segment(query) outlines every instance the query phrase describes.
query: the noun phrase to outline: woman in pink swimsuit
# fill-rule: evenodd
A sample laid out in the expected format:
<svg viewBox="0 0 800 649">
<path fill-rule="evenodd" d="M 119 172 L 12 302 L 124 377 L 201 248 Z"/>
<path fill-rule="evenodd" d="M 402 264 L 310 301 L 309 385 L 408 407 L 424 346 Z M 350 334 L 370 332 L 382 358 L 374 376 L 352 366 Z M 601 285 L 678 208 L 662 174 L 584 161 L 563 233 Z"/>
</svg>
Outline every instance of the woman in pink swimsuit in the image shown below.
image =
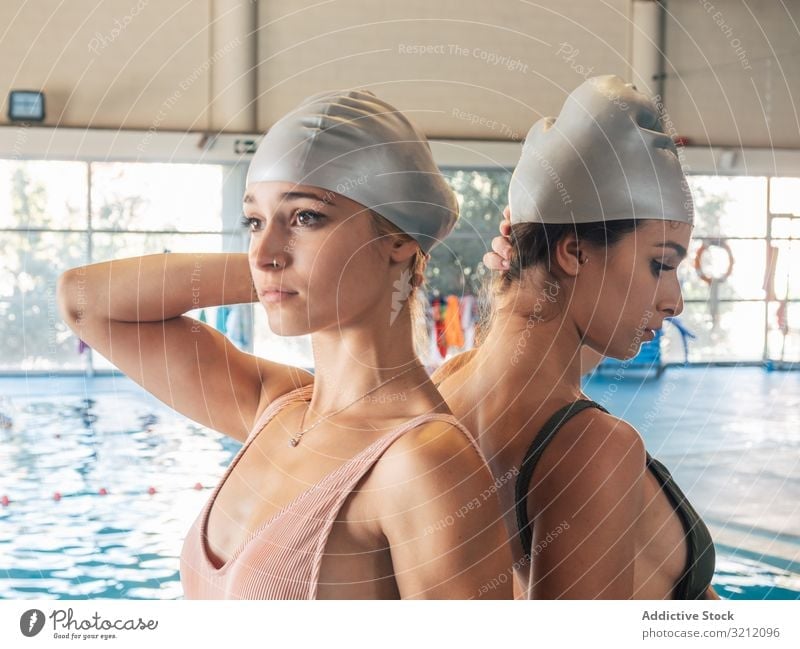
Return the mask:
<svg viewBox="0 0 800 649">
<path fill-rule="evenodd" d="M 401 113 L 369 92 L 355 91 L 314 95 L 269 130 L 250 165 L 244 202 L 245 223 L 251 234 L 248 254 L 159 254 L 95 264 L 66 272 L 59 280 L 61 314 L 79 336 L 152 394 L 188 417 L 244 443 L 186 537 L 181 557 L 181 578 L 187 598 L 510 598 L 510 556 L 493 479 L 477 444 L 443 402 L 415 353 L 412 331 L 415 296 L 430 248 L 451 230 L 457 218 L 456 200 L 433 162 L 427 142 Z M 265 308 L 271 330 L 283 336 L 311 333 L 316 372 L 267 361 L 238 350 L 220 332 L 182 314 L 194 308 L 257 301 Z"/>
</svg>

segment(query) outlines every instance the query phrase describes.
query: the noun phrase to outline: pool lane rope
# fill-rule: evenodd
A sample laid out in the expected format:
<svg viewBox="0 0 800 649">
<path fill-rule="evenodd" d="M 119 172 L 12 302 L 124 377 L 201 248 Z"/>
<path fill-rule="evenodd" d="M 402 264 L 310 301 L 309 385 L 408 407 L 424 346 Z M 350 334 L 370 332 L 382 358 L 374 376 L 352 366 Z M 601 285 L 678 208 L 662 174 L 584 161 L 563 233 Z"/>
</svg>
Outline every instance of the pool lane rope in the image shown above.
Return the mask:
<svg viewBox="0 0 800 649">
<path fill-rule="evenodd" d="M 5 493 L 0 499 L 0 505 L 6 507 L 15 502 Z M 65 496 L 59 491 L 55 491 L 51 499 L 56 502 L 59 502 Z M 102 487 L 97 491 L 97 495 L 104 496 L 109 495 L 109 489 Z M 149 486 L 145 493 L 151 495 L 155 495 L 159 491 L 153 486 Z M 196 482 L 192 488 L 198 491 L 203 490 L 205 488 L 200 482 Z M 138 493 L 126 492 L 125 495 L 141 495 Z M 80 494 L 72 494 L 75 495 L 87 495 L 82 493 Z"/>
</svg>

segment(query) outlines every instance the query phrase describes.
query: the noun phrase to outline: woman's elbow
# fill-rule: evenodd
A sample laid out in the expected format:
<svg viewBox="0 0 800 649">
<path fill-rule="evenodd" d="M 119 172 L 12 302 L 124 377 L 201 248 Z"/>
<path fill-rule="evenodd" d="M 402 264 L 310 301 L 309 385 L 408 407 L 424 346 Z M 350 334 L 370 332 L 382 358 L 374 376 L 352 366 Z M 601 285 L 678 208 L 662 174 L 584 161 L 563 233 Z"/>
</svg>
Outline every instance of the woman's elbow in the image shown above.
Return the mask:
<svg viewBox="0 0 800 649">
<path fill-rule="evenodd" d="M 67 270 L 60 275 L 57 280 L 56 293 L 59 315 L 70 328 L 80 325 L 85 314 L 85 295 L 82 296 L 82 284 L 80 274 L 81 267 Z"/>
</svg>

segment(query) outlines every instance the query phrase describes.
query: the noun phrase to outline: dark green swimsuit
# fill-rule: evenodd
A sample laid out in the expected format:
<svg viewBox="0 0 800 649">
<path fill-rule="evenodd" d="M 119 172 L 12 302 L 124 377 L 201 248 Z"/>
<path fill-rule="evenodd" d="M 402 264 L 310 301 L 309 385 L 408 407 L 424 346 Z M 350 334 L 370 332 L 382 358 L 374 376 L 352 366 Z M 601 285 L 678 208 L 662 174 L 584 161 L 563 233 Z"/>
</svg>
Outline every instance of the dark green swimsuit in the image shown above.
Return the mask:
<svg viewBox="0 0 800 649">
<path fill-rule="evenodd" d="M 685 570 L 674 590 L 673 599 L 701 599 L 714 576 L 715 562 L 715 551 L 709 531 L 663 464 L 651 457 L 648 452 L 646 456 L 647 468 L 653 473 L 670 501 L 682 523 L 685 532 L 688 552 Z M 579 400 L 560 409 L 544 425 L 525 454 L 515 486 L 516 513 L 520 539 L 525 555 L 529 560 L 533 539 L 532 525 L 528 518 L 526 501 L 533 472 L 542 454 L 561 426 L 572 417 L 587 408 L 593 407 L 607 413 L 606 409 L 592 400 Z"/>
</svg>

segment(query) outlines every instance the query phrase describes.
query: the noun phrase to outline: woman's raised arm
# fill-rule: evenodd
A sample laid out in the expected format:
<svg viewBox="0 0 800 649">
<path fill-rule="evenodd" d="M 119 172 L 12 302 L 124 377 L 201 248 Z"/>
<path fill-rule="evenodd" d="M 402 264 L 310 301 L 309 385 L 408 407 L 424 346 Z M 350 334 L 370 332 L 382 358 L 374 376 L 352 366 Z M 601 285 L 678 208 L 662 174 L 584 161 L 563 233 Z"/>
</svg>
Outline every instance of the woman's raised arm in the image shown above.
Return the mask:
<svg viewBox="0 0 800 649">
<path fill-rule="evenodd" d="M 58 298 L 61 317 L 77 335 L 150 393 L 183 415 L 241 441 L 245 440 L 257 416 L 272 399 L 313 380 L 312 375 L 302 369 L 267 361 L 241 351 L 214 328 L 182 314 L 197 308 L 252 302 L 258 299 L 252 284 L 247 255 L 243 253 L 166 253 L 114 260 L 70 269 L 58 278 Z"/>
</svg>

